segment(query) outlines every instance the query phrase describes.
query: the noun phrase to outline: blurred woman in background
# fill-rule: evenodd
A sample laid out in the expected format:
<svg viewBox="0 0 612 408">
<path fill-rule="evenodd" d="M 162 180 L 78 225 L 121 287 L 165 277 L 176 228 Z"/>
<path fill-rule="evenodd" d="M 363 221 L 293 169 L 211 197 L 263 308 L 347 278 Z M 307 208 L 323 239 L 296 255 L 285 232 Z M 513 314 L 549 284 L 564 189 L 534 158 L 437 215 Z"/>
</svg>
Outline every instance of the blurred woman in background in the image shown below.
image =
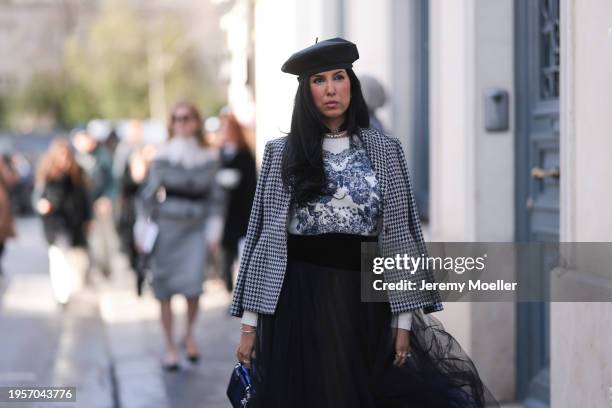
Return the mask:
<svg viewBox="0 0 612 408">
<path fill-rule="evenodd" d="M 42 217 L 45 238 L 49 246 L 49 265 L 52 284 L 55 297 L 59 304 L 64 305 L 69 301 L 71 295 L 79 284 L 78 277 L 68 251 L 73 248 L 87 248 L 86 231 L 92 215 L 81 168 L 76 162 L 68 141 L 63 139 L 56 139 L 51 144 L 48 150 L 41 160 L 38 168 L 33 196 L 34 207 Z"/>
<path fill-rule="evenodd" d="M 222 227 L 223 191 L 214 180 L 220 164 L 218 152 L 206 146 L 203 138 L 202 117 L 194 105 L 182 101 L 172 109 L 169 121 L 169 140 L 160 146 L 151 165 L 142 193 L 144 211 L 160 228 L 150 259 L 150 266 L 154 295 L 161 303 L 161 318 L 166 340 L 166 355 L 163 368 L 174 371 L 179 368 L 178 352 L 173 335 L 173 319 L 171 307 L 171 296 L 178 294 L 185 296 L 187 300 L 187 324 L 184 342 L 188 359 L 195 364 L 199 357 L 193 329 L 198 310 L 199 297 L 202 293 L 206 255 L 206 242 L 217 249 Z"/>
<path fill-rule="evenodd" d="M 223 256 L 223 272 L 227 290 L 231 292 L 233 288 L 233 265 L 239 254 L 239 242 L 246 234 L 252 204 L 256 185 L 256 165 L 255 160 L 247 144 L 244 133 L 234 114 L 230 112 L 221 115 L 221 123 L 220 132 L 223 140 L 221 150 L 222 169 L 217 176 L 217 180 L 227 192 L 227 203 L 222 242 Z"/>
<path fill-rule="evenodd" d="M 5 247 L 5 241 L 10 238 L 15 237 L 16 233 L 15 232 L 14 221 L 11 207 L 12 206 L 9 194 L 10 189 L 17 183 L 18 177 L 12 166 L 10 157 L 6 158 L 3 155 L 0 159 L 0 277 L 2 274 L 2 258 Z"/>
<path fill-rule="evenodd" d="M 145 276 L 144 271 L 144 257 L 139 254 L 134 237 L 134 226 L 136 222 L 138 201 L 141 190 L 144 184 L 151 161 L 155 154 L 155 147 L 152 145 L 145 145 L 134 149 L 126 159 L 126 163 L 120 183 L 118 202 L 119 216 L 117 228 L 122 250 L 129 258 L 131 268 L 137 275 L 136 285 L 138 295 L 141 295 Z"/>
</svg>

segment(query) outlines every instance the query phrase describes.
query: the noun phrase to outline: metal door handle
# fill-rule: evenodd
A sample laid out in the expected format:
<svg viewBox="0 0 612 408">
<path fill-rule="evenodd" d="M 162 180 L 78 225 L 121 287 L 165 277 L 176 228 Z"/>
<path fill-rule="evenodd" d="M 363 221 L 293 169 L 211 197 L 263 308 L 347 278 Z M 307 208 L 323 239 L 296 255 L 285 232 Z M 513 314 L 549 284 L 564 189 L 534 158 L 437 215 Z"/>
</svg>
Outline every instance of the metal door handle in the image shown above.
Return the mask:
<svg viewBox="0 0 612 408">
<path fill-rule="evenodd" d="M 535 167 L 531 169 L 531 176 L 535 178 L 542 179 L 549 177 L 559 178 L 560 174 L 560 171 L 558 167 L 548 169 L 544 169 L 539 167 Z"/>
</svg>

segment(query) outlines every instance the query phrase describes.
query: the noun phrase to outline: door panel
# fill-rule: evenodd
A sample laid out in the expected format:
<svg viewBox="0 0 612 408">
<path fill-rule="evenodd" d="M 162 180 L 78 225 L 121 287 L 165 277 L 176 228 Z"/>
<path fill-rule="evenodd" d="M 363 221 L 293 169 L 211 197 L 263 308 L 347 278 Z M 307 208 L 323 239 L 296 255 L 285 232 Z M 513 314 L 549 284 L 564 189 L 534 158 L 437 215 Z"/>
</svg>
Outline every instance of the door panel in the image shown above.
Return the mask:
<svg viewBox="0 0 612 408">
<path fill-rule="evenodd" d="M 515 11 L 516 153 L 516 167 L 516 241 L 555 242 L 559 240 L 559 23 L 559 0 L 515 0 Z M 517 304 L 517 393 L 519 398 L 524 399 L 526 407 L 549 406 L 550 316 L 550 304 L 542 302 L 526 302 Z M 531 273 L 528 265 L 519 265 L 519 284 L 538 288 L 544 297 L 549 289 L 549 277 L 546 273 L 541 276 Z M 547 271 L 544 267 L 557 259 L 557 254 L 552 251 L 543 254 L 538 270 Z"/>
</svg>

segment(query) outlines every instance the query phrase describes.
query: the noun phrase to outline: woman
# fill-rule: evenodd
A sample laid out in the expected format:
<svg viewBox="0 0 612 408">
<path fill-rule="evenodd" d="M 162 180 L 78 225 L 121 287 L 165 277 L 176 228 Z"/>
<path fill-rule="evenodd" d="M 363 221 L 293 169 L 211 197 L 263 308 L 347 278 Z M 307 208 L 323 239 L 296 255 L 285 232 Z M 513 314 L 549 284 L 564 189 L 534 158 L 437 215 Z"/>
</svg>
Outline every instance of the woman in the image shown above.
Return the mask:
<svg viewBox="0 0 612 408">
<path fill-rule="evenodd" d="M 357 78 L 351 68 L 358 55 L 356 45 L 339 38 L 320 42 L 295 54 L 283 65 L 282 70 L 297 75 L 299 80 L 289 136 L 267 142 L 251 215 L 232 306 L 232 315 L 242 316 L 241 339 L 236 353 L 239 360 L 253 368 L 256 394 L 255 407 L 434 407 L 483 406 L 486 400 L 493 400 L 486 392 L 474 366 L 456 342 L 430 314 L 443 308 L 437 291 L 388 291 L 388 303 L 361 302 L 360 265 L 361 242 L 373 242 L 385 257 L 401 252 L 416 256 L 426 252 L 402 147 L 399 141 L 369 128 L 368 113 Z M 420 269 L 413 275 L 394 270 L 385 275 L 387 280 L 402 279 L 434 281 L 429 271 Z"/>
<path fill-rule="evenodd" d="M 172 109 L 169 121 L 169 140 L 160 146 L 151 165 L 142 193 L 145 211 L 158 225 L 159 231 L 150 259 L 153 292 L 161 305 L 161 319 L 166 341 L 166 355 L 163 367 L 173 372 L 179 368 L 178 352 L 173 335 L 173 319 L 171 307 L 171 296 L 178 294 L 187 298 L 187 326 L 183 341 L 189 361 L 198 362 L 199 356 L 193 330 L 204 278 L 205 256 L 205 242 L 217 247 L 222 225 L 223 191 L 214 181 L 219 165 L 218 153 L 204 145 L 202 119 L 197 109 L 191 103 L 181 102 Z"/>
<path fill-rule="evenodd" d="M 255 160 L 246 142 L 244 132 L 233 113 L 224 113 L 221 117 L 221 126 L 220 131 L 223 138 L 223 143 L 221 147 L 222 167 L 218 174 L 217 179 L 227 192 L 227 207 L 222 241 L 223 257 L 223 273 L 228 292 L 233 291 L 233 265 L 239 253 L 239 242 L 246 234 L 249 216 L 256 185 L 256 165 Z"/>
<path fill-rule="evenodd" d="M 137 277 L 136 281 L 137 293 L 141 295 L 145 276 L 144 271 L 144 257 L 139 254 L 134 237 L 134 227 L 137 215 L 137 207 L 140 193 L 146 177 L 151 160 L 155 153 L 155 147 L 151 144 L 138 147 L 134 147 L 133 151 L 125 158 L 126 163 L 120 183 L 118 202 L 119 206 L 119 216 L 117 228 L 122 250 L 129 258 L 131 268 L 135 272 Z"/>
<path fill-rule="evenodd" d="M 57 302 L 61 305 L 66 305 L 77 285 L 77 279 L 75 265 L 69 255 L 71 249 L 80 249 L 83 254 L 87 246 L 86 232 L 91 218 L 91 211 L 81 167 L 77 164 L 68 141 L 64 139 L 56 139 L 51 144 L 48 150 L 42 158 L 38 168 L 33 196 L 34 206 L 42 218 L 44 232 L 46 240 L 49 246 L 49 270 L 54 294 Z"/>
<path fill-rule="evenodd" d="M 2 264 L 2 258 L 5 247 L 5 242 L 16 235 L 15 231 L 14 220 L 12 212 L 12 206 L 9 193 L 10 189 L 17 183 L 18 177 L 13 168 L 10 158 L 3 155 L 0 158 L 0 277 L 3 273 Z"/>
</svg>

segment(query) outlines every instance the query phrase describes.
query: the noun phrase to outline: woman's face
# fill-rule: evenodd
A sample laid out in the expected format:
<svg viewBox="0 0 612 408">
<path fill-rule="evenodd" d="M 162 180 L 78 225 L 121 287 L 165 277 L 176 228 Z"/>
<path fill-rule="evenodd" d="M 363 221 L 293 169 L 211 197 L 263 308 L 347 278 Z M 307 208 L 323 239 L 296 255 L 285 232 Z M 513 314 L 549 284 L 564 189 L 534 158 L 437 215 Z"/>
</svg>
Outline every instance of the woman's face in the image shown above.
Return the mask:
<svg viewBox="0 0 612 408">
<path fill-rule="evenodd" d="M 319 73 L 310 76 L 309 81 L 310 90 L 312 95 L 314 104 L 319 111 L 327 120 L 328 127 L 332 128 L 336 128 L 340 126 L 344 119 L 344 115 L 350 103 L 351 95 L 350 80 L 345 69 L 336 69 Z"/>
<path fill-rule="evenodd" d="M 196 117 L 192 113 L 189 108 L 185 107 L 180 107 L 175 110 L 172 116 L 172 126 L 174 135 L 181 136 L 191 136 L 195 135 L 198 125 Z"/>
</svg>

